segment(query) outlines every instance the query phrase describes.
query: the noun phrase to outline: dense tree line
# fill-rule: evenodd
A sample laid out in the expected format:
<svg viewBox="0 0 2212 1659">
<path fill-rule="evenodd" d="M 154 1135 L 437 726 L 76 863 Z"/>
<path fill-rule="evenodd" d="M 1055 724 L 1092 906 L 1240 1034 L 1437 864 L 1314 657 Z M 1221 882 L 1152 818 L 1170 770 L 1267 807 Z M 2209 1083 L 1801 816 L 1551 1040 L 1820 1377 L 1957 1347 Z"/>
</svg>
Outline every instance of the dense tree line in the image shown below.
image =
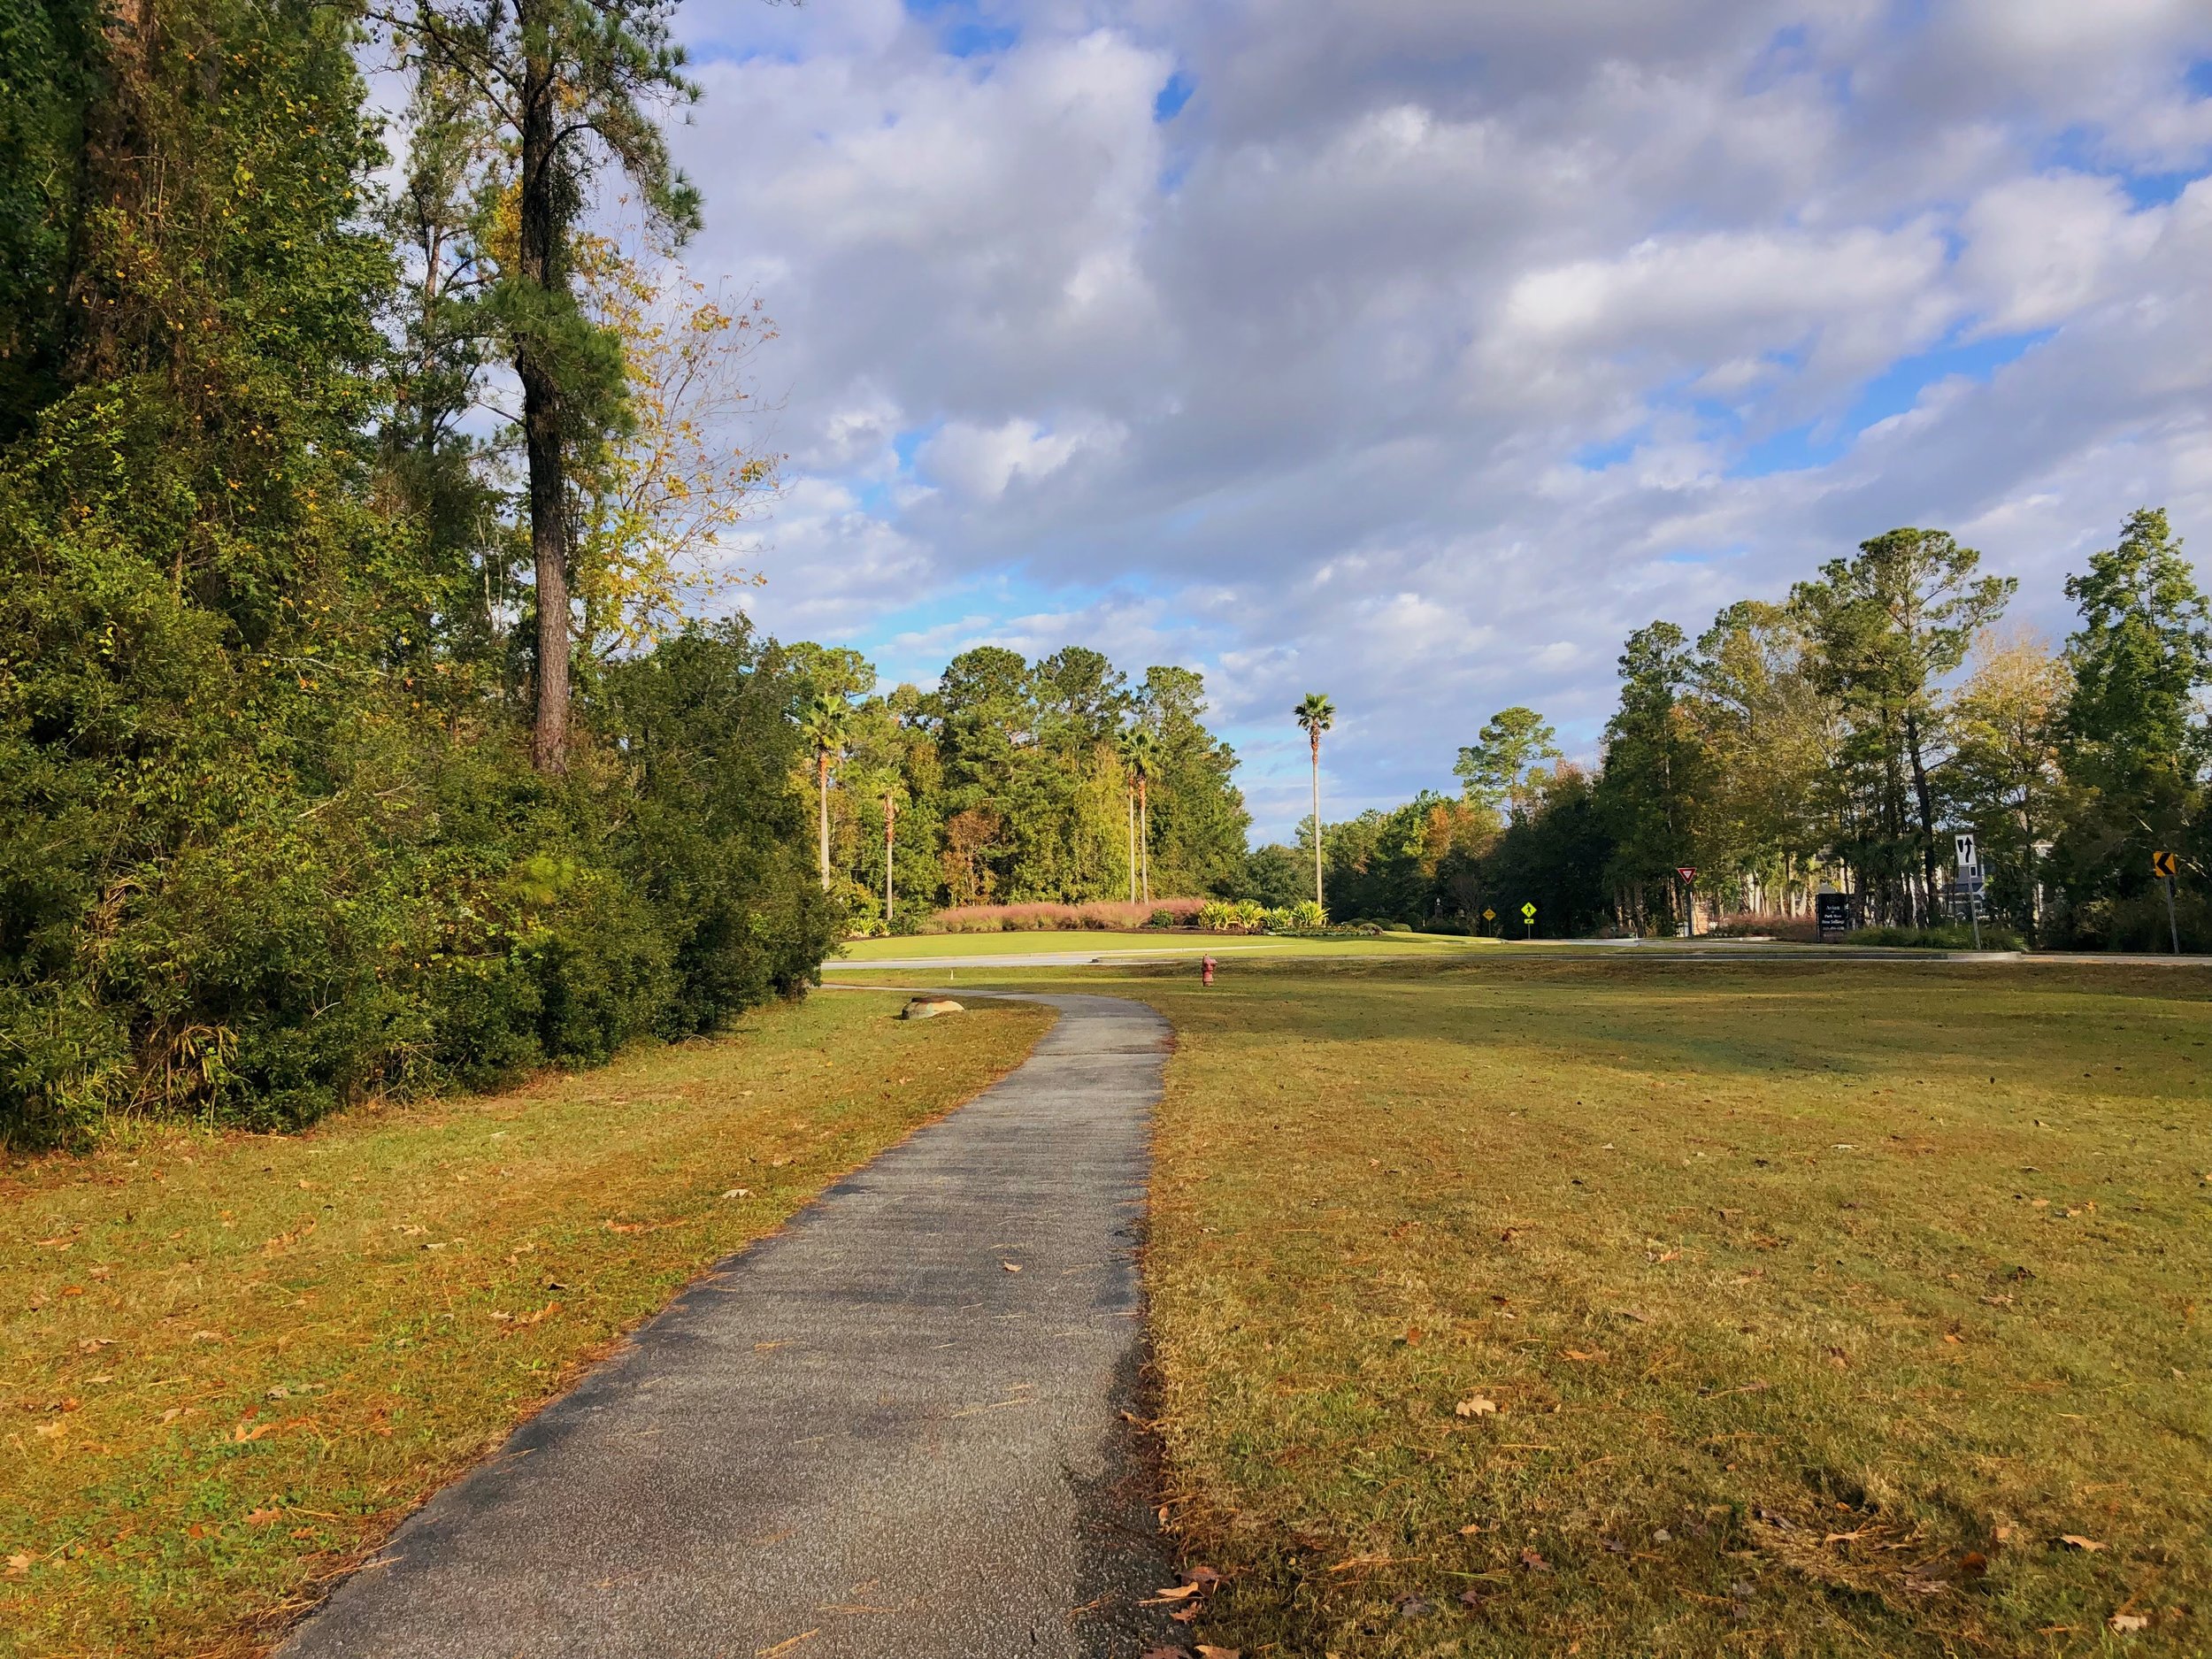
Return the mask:
<svg viewBox="0 0 2212 1659">
<path fill-rule="evenodd" d="M 908 684 L 878 695 L 874 670 L 852 651 L 804 647 L 807 676 L 827 703 L 812 718 L 825 870 L 858 927 L 881 927 L 913 921 L 939 906 L 1188 896 L 1230 893 L 1242 884 L 1248 817 L 1233 780 L 1235 753 L 1205 727 L 1203 680 L 1188 668 L 1154 665 L 1134 682 L 1100 652 L 1074 646 L 1031 663 L 1011 649 L 985 646 L 958 655 L 928 692 Z"/>
<path fill-rule="evenodd" d="M 0 1141 L 63 1139 L 134 1110 L 288 1125 L 373 1089 L 491 1080 L 543 1060 L 596 1060 L 634 1036 L 699 1031 L 812 973 L 838 919 L 812 876 L 792 709 L 810 687 L 799 657 L 735 625 L 669 633 L 655 649 L 611 649 L 672 587 L 637 478 L 668 455 L 666 413 L 636 395 L 636 346 L 592 291 L 618 291 L 635 270 L 580 228 L 592 170 L 618 171 L 641 191 L 667 247 L 695 209 L 641 111 L 654 88 L 682 91 L 657 4 L 424 6 L 394 17 L 382 38 L 412 81 L 404 179 L 380 194 L 388 151 L 365 106 L 359 16 L 302 0 L 42 0 L 5 9 L 0 73 Z M 483 419 L 517 385 L 512 421 Z"/>
<path fill-rule="evenodd" d="M 2015 583 L 1981 572 L 1978 556 L 1944 533 L 1902 528 L 1875 538 L 1795 586 L 1785 602 L 1730 604 L 1697 639 L 1663 620 L 1632 634 L 1619 660 L 1620 694 L 1594 772 L 1561 760 L 1552 730 L 1530 709 L 1502 710 L 1461 755 L 1459 796 L 1432 795 L 1326 827 L 1328 901 L 1333 916 L 1471 923 L 1494 909 L 1493 930 L 1518 933 L 1522 902 L 1538 904 L 1540 933 L 1671 933 L 1694 904 L 1710 919 L 1732 910 L 1803 915 L 1822 888 L 1850 894 L 1864 923 L 1912 927 L 1952 916 L 1953 833 L 1977 833 L 1992 918 L 2047 945 L 2164 949 L 2169 919 L 2150 863 L 2155 849 L 2181 856 L 2177 922 L 2185 948 L 2212 949 L 2212 820 L 2205 786 L 2212 741 L 2203 696 L 2212 680 L 2212 614 L 2162 511 L 2143 510 L 2065 586 L 2078 623 L 2058 650 L 2001 624 Z M 1255 867 L 1287 871 L 1296 856 L 1282 848 L 1255 855 Z"/>
</svg>

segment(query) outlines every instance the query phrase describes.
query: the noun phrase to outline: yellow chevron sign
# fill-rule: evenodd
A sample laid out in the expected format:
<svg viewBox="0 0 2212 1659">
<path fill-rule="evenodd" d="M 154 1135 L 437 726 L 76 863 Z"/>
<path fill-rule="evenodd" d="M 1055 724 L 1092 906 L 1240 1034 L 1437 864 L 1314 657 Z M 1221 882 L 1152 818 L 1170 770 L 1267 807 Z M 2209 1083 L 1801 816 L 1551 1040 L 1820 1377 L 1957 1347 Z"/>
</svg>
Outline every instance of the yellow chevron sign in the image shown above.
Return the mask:
<svg viewBox="0 0 2212 1659">
<path fill-rule="evenodd" d="M 2173 879 L 2177 873 L 2177 856 L 2172 851 L 2153 851 L 2152 857 L 2152 865 L 2154 875 L 2160 878 Z"/>
</svg>

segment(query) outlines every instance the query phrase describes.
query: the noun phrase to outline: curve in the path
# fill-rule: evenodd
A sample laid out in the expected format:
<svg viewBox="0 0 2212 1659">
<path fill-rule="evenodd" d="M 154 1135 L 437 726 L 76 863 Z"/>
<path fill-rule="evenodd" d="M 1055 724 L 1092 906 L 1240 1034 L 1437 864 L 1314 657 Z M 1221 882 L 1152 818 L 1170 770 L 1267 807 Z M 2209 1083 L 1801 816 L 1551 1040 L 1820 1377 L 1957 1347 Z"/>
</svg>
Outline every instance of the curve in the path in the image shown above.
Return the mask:
<svg viewBox="0 0 2212 1659">
<path fill-rule="evenodd" d="M 983 1094 L 841 1182 L 778 1233 L 718 1265 L 482 1466 L 435 1497 L 296 1632 L 279 1659 L 1124 1659 L 1163 1643 L 1164 1609 L 1138 1605 L 1167 1577 L 1128 1420 L 1143 1342 L 1139 1261 L 1149 1138 L 1169 1031 L 1150 1010 L 1116 998 L 1041 996 L 1061 1017 L 1024 1064 Z"/>
</svg>

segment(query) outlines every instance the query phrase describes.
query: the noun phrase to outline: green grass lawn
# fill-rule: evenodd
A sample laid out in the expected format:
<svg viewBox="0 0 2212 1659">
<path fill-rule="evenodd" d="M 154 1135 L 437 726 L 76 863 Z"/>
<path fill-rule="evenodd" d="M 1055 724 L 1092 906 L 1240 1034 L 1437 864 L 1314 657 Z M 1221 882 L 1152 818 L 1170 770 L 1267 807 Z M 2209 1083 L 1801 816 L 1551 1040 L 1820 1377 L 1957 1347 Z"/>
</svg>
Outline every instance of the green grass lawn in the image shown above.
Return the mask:
<svg viewBox="0 0 2212 1659">
<path fill-rule="evenodd" d="M 2212 973 L 2001 964 L 1647 964 L 1495 956 L 1450 972 L 1409 964 L 1240 964 L 1212 990 L 1137 969 L 1091 969 L 1081 987 L 1142 996 L 1174 1019 L 1179 1038 L 1158 1124 L 1149 1275 L 1173 1517 L 1189 1562 L 1227 1575 L 1196 1628 L 1200 1640 L 1252 1656 L 2204 1654 L 2212 1641 Z"/>
<path fill-rule="evenodd" d="M 302 1136 L 207 1135 L 162 1130 L 89 1156 L 0 1164 L 0 1654 L 236 1655 L 261 1652 L 323 1585 L 707 1264 L 774 1226 L 832 1180 L 1017 1064 L 1050 1017 L 1035 1008 L 987 1004 L 956 1020 L 896 1022 L 897 997 L 838 995 L 756 1013 L 728 1038 L 642 1053 L 588 1075 L 552 1076 L 509 1094 L 347 1113 Z"/>
<path fill-rule="evenodd" d="M 1496 947 L 1497 941 L 1403 933 L 1338 939 L 1280 938 L 1263 935 L 1208 935 L 1191 933 L 1125 933 L 1098 930 L 1044 930 L 1037 931 L 913 935 L 851 941 L 844 948 L 845 961 L 937 959 L 1065 953 L 1199 954 L 1210 951 L 1217 956 L 1341 956 L 1428 955 L 1446 957 Z"/>
</svg>

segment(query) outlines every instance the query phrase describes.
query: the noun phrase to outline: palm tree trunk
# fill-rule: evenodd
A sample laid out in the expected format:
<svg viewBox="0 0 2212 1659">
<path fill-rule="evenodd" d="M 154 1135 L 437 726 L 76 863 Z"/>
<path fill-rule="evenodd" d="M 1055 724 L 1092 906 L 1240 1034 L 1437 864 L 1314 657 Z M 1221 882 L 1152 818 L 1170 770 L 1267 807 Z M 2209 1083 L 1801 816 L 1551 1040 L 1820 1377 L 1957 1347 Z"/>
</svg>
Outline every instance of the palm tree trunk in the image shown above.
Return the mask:
<svg viewBox="0 0 2212 1659">
<path fill-rule="evenodd" d="M 891 797 L 887 795 L 885 798 L 885 855 L 884 916 L 886 933 L 889 932 L 894 918 L 894 885 L 895 806 Z"/>
<path fill-rule="evenodd" d="M 830 889 L 830 833 L 827 799 L 827 781 L 829 771 L 829 758 L 826 750 L 818 756 L 818 780 L 819 809 L 818 845 L 819 879 L 822 890 L 826 893 Z"/>
<path fill-rule="evenodd" d="M 1152 896 L 1149 883 L 1148 850 L 1148 781 L 1140 778 L 1139 784 L 1139 847 L 1141 879 L 1142 901 L 1149 904 Z"/>
<path fill-rule="evenodd" d="M 1311 789 L 1316 888 L 1315 902 L 1325 912 L 1323 882 L 1322 827 L 1319 808 L 1318 779 L 1318 732 L 1311 737 Z"/>
<path fill-rule="evenodd" d="M 1126 819 L 1128 896 L 1133 904 L 1138 902 L 1136 803 L 1134 790 L 1125 793 Z"/>
</svg>

